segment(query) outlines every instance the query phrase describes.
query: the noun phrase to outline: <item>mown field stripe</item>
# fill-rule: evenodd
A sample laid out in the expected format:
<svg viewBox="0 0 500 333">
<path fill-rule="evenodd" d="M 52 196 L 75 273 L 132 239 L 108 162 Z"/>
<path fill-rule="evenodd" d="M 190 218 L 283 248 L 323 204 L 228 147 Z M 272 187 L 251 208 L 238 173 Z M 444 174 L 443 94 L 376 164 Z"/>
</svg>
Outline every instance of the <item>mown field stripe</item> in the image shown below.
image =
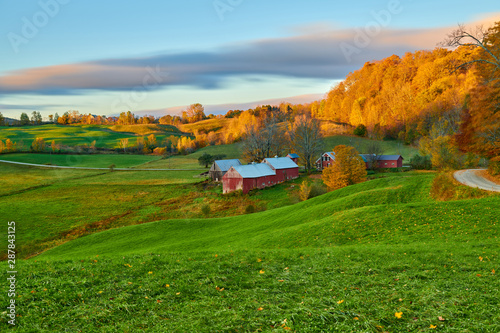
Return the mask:
<svg viewBox="0 0 500 333">
<path fill-rule="evenodd" d="M 110 168 L 104 168 L 82 167 L 74 167 L 64 166 L 50 165 L 36 164 L 20 162 L 8 161 L 4 160 L 0 160 L 0 163 L 4 163 L 29 166 L 45 168 L 67 169 L 90 170 L 110 170 Z M 113 168 L 114 171 L 206 171 L 206 169 L 145 169 L 123 168 Z"/>
</svg>

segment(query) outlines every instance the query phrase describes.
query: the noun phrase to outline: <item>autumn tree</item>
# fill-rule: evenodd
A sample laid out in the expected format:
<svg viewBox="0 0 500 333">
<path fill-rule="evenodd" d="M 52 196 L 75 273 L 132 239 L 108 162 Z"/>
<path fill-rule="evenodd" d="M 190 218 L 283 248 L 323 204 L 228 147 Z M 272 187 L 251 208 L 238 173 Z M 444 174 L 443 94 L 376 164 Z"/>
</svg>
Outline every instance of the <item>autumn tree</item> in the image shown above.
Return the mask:
<svg viewBox="0 0 500 333">
<path fill-rule="evenodd" d="M 12 152 L 15 151 L 15 144 L 11 139 L 7 138 L 5 144 L 6 149 L 8 152 Z"/>
<path fill-rule="evenodd" d="M 129 143 L 129 139 L 127 138 L 123 138 L 119 140 L 118 144 L 119 148 L 123 149 L 124 152 L 126 152 L 126 148 L 127 148 Z"/>
<path fill-rule="evenodd" d="M 367 173 L 366 171 L 365 164 L 354 147 L 342 145 L 338 145 L 333 150 L 335 158 L 331 165 L 323 170 L 322 179 L 324 183 L 330 190 L 334 190 L 365 181 Z"/>
<path fill-rule="evenodd" d="M 33 151 L 37 152 L 41 152 L 44 150 L 45 146 L 45 142 L 43 138 L 37 137 L 32 143 L 31 147 Z"/>
<path fill-rule="evenodd" d="M 323 143 L 320 129 L 319 122 L 304 115 L 302 115 L 295 118 L 295 120 L 289 132 L 289 137 L 293 151 L 298 154 L 300 160 L 308 172 L 315 166 L 315 160 L 322 151 L 323 149 Z"/>
<path fill-rule="evenodd" d="M 148 136 L 145 142 L 145 149 L 149 152 L 154 150 L 155 147 L 156 149 L 157 144 L 157 140 L 154 134 L 152 134 Z"/>
<path fill-rule="evenodd" d="M 471 142 L 470 147 L 476 152 L 488 156 L 495 156 L 500 154 L 500 34 L 500 22 L 496 22 L 491 28 L 485 29 L 480 26 L 475 29 L 467 29 L 463 24 L 450 34 L 444 44 L 449 46 L 460 47 L 469 50 L 474 55 L 472 60 L 464 61 L 458 65 L 456 69 L 468 68 L 473 65 L 479 75 L 480 82 L 472 91 L 471 95 L 470 108 L 464 114 L 461 127 L 457 137 L 461 150 L 467 150 L 466 144 Z"/>
<path fill-rule="evenodd" d="M 185 122 L 191 123 L 196 122 L 202 120 L 206 118 L 204 111 L 204 107 L 199 103 L 194 103 L 196 104 L 191 104 L 186 110 L 182 112 L 183 118 L 187 121 Z"/>
</svg>

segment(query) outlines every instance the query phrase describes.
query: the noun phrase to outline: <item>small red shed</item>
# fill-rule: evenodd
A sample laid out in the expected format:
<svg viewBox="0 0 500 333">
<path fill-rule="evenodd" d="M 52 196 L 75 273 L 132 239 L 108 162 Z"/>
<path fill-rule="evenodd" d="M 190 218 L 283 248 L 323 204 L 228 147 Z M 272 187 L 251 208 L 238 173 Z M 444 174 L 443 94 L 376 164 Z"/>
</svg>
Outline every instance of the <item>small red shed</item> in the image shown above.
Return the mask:
<svg viewBox="0 0 500 333">
<path fill-rule="evenodd" d="M 259 163 L 261 164 L 254 164 L 235 166 L 231 167 L 222 178 L 223 186 L 223 192 L 224 194 L 235 191 L 240 190 L 245 194 L 251 190 L 257 188 L 261 189 L 265 187 L 274 185 L 276 182 L 276 172 L 270 168 L 267 164 Z"/>
<path fill-rule="evenodd" d="M 276 182 L 282 182 L 286 181 L 290 179 L 294 179 L 299 177 L 299 172 L 298 165 L 288 157 L 276 157 L 274 158 L 268 158 L 264 159 L 262 163 L 267 164 L 271 169 L 275 171 L 276 175 Z"/>
</svg>

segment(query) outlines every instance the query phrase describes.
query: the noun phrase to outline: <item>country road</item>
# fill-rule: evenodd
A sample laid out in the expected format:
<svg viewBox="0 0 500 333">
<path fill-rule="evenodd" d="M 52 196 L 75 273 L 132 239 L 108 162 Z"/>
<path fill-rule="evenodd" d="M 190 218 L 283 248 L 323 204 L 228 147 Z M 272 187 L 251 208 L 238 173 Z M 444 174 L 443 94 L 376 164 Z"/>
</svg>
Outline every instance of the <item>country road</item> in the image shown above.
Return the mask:
<svg viewBox="0 0 500 333">
<path fill-rule="evenodd" d="M 500 185 L 496 184 L 481 176 L 476 173 L 483 169 L 468 169 L 466 170 L 462 170 L 454 172 L 454 178 L 461 183 L 468 186 L 490 191 L 500 192 Z"/>
<path fill-rule="evenodd" d="M 18 165 L 31 166 L 45 168 L 68 169 L 91 170 L 110 170 L 110 168 L 104 168 L 82 167 L 59 166 L 55 165 L 34 164 L 30 163 L 18 162 L 4 160 L 0 160 L 0 163 L 14 164 Z M 123 168 L 114 168 L 115 171 L 207 171 L 203 169 L 155 169 Z"/>
</svg>

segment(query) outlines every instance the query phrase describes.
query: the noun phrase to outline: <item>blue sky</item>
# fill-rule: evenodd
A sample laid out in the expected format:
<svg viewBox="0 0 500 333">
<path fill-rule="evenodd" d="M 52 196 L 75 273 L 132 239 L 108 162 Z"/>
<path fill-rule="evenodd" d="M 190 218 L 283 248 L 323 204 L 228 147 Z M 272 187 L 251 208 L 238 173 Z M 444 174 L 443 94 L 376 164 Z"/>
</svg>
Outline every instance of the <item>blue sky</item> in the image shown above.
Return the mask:
<svg viewBox="0 0 500 333">
<path fill-rule="evenodd" d="M 432 49 L 459 23 L 474 25 L 481 22 L 486 26 L 500 19 L 500 6 L 497 1 L 482 1 L 480 6 L 471 1 L 421 1 L 399 0 L 377 1 L 273 1 L 265 0 L 107 1 L 46 0 L 34 1 L 18 1 L 0 0 L 0 110 L 5 116 L 18 117 L 21 112 L 39 111 L 45 116 L 75 109 L 82 113 L 113 114 L 128 110 L 156 114 L 178 112 L 183 106 L 198 102 L 215 106 L 208 110 L 221 111 L 227 107 L 249 102 L 303 95 L 305 100 L 324 94 L 333 85 L 365 62 L 420 49 Z"/>
</svg>

